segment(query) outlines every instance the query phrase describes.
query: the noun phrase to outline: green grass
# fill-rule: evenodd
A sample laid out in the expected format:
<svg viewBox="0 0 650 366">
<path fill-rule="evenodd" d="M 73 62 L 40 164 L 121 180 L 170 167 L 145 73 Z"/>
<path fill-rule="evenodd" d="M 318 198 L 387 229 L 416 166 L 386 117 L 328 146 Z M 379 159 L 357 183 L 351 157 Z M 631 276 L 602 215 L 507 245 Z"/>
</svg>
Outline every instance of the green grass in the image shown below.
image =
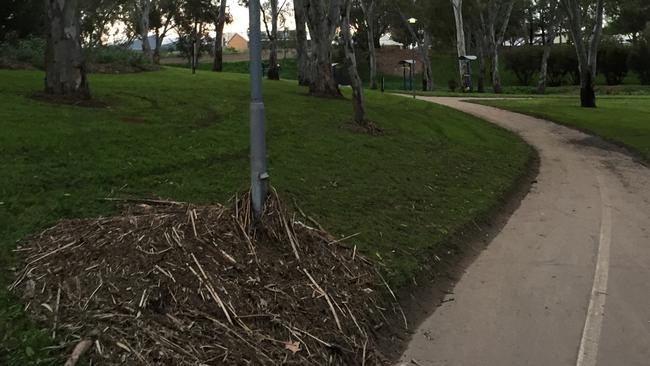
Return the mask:
<svg viewBox="0 0 650 366">
<path fill-rule="evenodd" d="M 116 214 L 117 208 L 102 197 L 158 197 L 198 203 L 223 202 L 248 185 L 248 79 L 245 75 L 199 71 L 196 76 L 176 67 L 157 72 L 126 75 L 90 75 L 90 84 L 95 98 L 108 103 L 111 108 L 97 109 L 47 104 L 26 97 L 42 87 L 43 74 L 35 71 L 0 71 L 0 268 L 0 364 L 13 366 L 45 363 L 49 354 L 41 349 L 52 342 L 25 317 L 17 300 L 5 290 L 13 275 L 6 269 L 16 266 L 12 251 L 17 241 L 62 219 Z M 295 198 L 303 210 L 336 235 L 361 234 L 349 242 L 385 266 L 390 283 L 397 287 L 405 284 L 437 255 L 444 258 L 449 237 L 468 224 L 485 219 L 526 171 L 533 152 L 525 143 L 512 134 L 473 117 L 440 106 L 379 93 L 367 92 L 368 117 L 387 131 L 381 137 L 356 133 L 345 127 L 351 121 L 352 109 L 349 100 L 316 99 L 291 82 L 264 82 L 271 181 L 289 206 Z"/>
<path fill-rule="evenodd" d="M 480 103 L 506 109 L 547 119 L 600 136 L 610 141 L 624 146 L 643 157 L 646 161 L 650 161 L 650 97 L 605 97 L 599 96 L 597 100 L 598 108 L 594 109 L 583 108 L 579 107 L 579 101 L 575 98 L 533 98 L 517 100 L 498 100 L 480 101 Z"/>
</svg>

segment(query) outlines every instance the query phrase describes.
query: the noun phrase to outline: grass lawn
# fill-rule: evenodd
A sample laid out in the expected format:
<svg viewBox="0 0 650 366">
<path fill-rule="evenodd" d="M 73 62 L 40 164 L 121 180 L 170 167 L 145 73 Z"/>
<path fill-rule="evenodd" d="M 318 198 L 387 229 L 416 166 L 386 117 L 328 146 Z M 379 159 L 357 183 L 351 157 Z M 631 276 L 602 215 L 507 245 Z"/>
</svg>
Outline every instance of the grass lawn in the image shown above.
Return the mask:
<svg viewBox="0 0 650 366">
<path fill-rule="evenodd" d="M 598 135 L 610 141 L 624 146 L 650 161 L 650 97 L 598 97 L 597 102 L 598 108 L 594 109 L 583 108 L 579 107 L 579 101 L 574 98 L 533 98 L 513 100 L 497 100 L 481 101 L 479 103 L 498 107 L 550 120 Z"/>
<path fill-rule="evenodd" d="M 35 365 L 49 356 L 42 348 L 53 342 L 26 319 L 17 300 L 6 292 L 14 263 L 12 250 L 17 241 L 54 223 L 61 218 L 90 217 L 117 213 L 115 204 L 100 199 L 106 197 L 157 197 L 199 203 L 222 202 L 248 186 L 248 82 L 247 75 L 198 71 L 197 76 L 176 67 L 156 72 L 126 75 L 90 75 L 90 84 L 94 97 L 109 104 L 109 108 L 100 109 L 48 104 L 27 97 L 42 88 L 43 72 L 0 70 L 0 269 L 0 365 Z M 406 283 L 437 255 L 444 258 L 444 245 L 453 233 L 475 221 L 483 220 L 525 172 L 533 153 L 525 143 L 512 134 L 473 117 L 440 106 L 378 93 L 367 92 L 368 116 L 386 131 L 382 137 L 356 133 L 347 128 L 353 111 L 349 100 L 314 99 L 292 82 L 265 82 L 270 172 L 273 184 L 290 207 L 294 201 L 335 235 L 361 234 L 348 242 L 383 264 L 390 282 L 397 287 Z"/>
</svg>

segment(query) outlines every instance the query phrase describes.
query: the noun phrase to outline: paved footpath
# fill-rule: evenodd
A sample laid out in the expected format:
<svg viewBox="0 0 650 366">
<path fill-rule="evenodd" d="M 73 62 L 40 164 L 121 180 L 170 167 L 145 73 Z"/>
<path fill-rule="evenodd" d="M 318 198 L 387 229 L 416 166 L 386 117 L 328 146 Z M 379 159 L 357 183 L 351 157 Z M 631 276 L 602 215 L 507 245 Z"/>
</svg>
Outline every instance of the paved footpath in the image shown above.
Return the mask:
<svg viewBox="0 0 650 366">
<path fill-rule="evenodd" d="M 537 182 L 503 229 L 467 270 L 455 287 L 452 301 L 443 303 L 415 332 L 401 362 L 410 365 L 493 366 L 650 366 L 650 170 L 630 157 L 613 150 L 589 135 L 546 121 L 490 107 L 468 103 L 456 98 L 421 97 L 421 99 L 448 106 L 482 118 L 518 134 L 539 151 L 541 162 Z"/>
</svg>

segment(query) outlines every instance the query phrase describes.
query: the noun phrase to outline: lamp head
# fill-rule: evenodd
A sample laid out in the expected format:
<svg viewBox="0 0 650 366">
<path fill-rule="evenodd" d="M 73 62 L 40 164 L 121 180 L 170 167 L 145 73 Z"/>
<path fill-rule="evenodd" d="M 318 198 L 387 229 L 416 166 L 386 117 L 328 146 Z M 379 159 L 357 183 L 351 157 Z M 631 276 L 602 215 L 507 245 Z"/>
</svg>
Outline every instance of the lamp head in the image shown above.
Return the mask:
<svg viewBox="0 0 650 366">
<path fill-rule="evenodd" d="M 408 22 L 411 24 L 415 24 L 417 21 L 417 19 L 412 17 L 408 19 Z"/>
</svg>

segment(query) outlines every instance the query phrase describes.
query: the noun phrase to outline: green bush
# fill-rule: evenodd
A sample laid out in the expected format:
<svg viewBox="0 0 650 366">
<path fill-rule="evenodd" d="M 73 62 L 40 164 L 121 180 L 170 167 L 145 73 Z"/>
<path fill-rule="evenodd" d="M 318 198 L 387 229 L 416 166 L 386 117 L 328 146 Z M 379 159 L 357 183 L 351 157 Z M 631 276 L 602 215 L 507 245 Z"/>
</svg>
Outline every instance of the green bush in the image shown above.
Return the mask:
<svg viewBox="0 0 650 366">
<path fill-rule="evenodd" d="M 650 42 L 647 40 L 641 40 L 636 42 L 631 49 L 628 61 L 629 68 L 638 74 L 639 80 L 641 84 L 646 85 L 650 85 Z"/>
<path fill-rule="evenodd" d="M 86 51 L 86 58 L 87 62 L 97 64 L 109 64 L 118 63 L 127 64 L 134 67 L 149 63 L 149 61 L 145 58 L 143 53 L 138 51 L 132 50 L 124 46 L 100 46 Z"/>
<path fill-rule="evenodd" d="M 533 79 L 533 76 L 539 71 L 543 48 L 538 46 L 530 46 L 525 46 L 511 47 L 504 50 L 503 54 L 505 67 L 514 73 L 518 80 L 519 85 L 526 86 L 530 85 Z"/>
<path fill-rule="evenodd" d="M 577 57 L 575 49 L 572 45 L 564 44 L 552 46 L 551 54 L 548 61 L 548 74 L 547 78 L 548 82 L 548 86 L 560 86 L 565 84 L 567 75 L 571 76 L 569 82 L 574 85 L 579 84 L 579 78 L 580 76 Z"/>
<path fill-rule="evenodd" d="M 0 58 L 4 59 L 9 62 L 29 64 L 38 68 L 44 68 L 45 41 L 43 39 L 35 37 L 30 37 L 28 38 L 0 43 Z"/>
<path fill-rule="evenodd" d="M 629 48 L 616 41 L 610 40 L 602 43 L 599 48 L 597 64 L 598 71 L 605 76 L 607 85 L 621 85 L 628 71 L 628 60 L 630 53 Z"/>
</svg>

